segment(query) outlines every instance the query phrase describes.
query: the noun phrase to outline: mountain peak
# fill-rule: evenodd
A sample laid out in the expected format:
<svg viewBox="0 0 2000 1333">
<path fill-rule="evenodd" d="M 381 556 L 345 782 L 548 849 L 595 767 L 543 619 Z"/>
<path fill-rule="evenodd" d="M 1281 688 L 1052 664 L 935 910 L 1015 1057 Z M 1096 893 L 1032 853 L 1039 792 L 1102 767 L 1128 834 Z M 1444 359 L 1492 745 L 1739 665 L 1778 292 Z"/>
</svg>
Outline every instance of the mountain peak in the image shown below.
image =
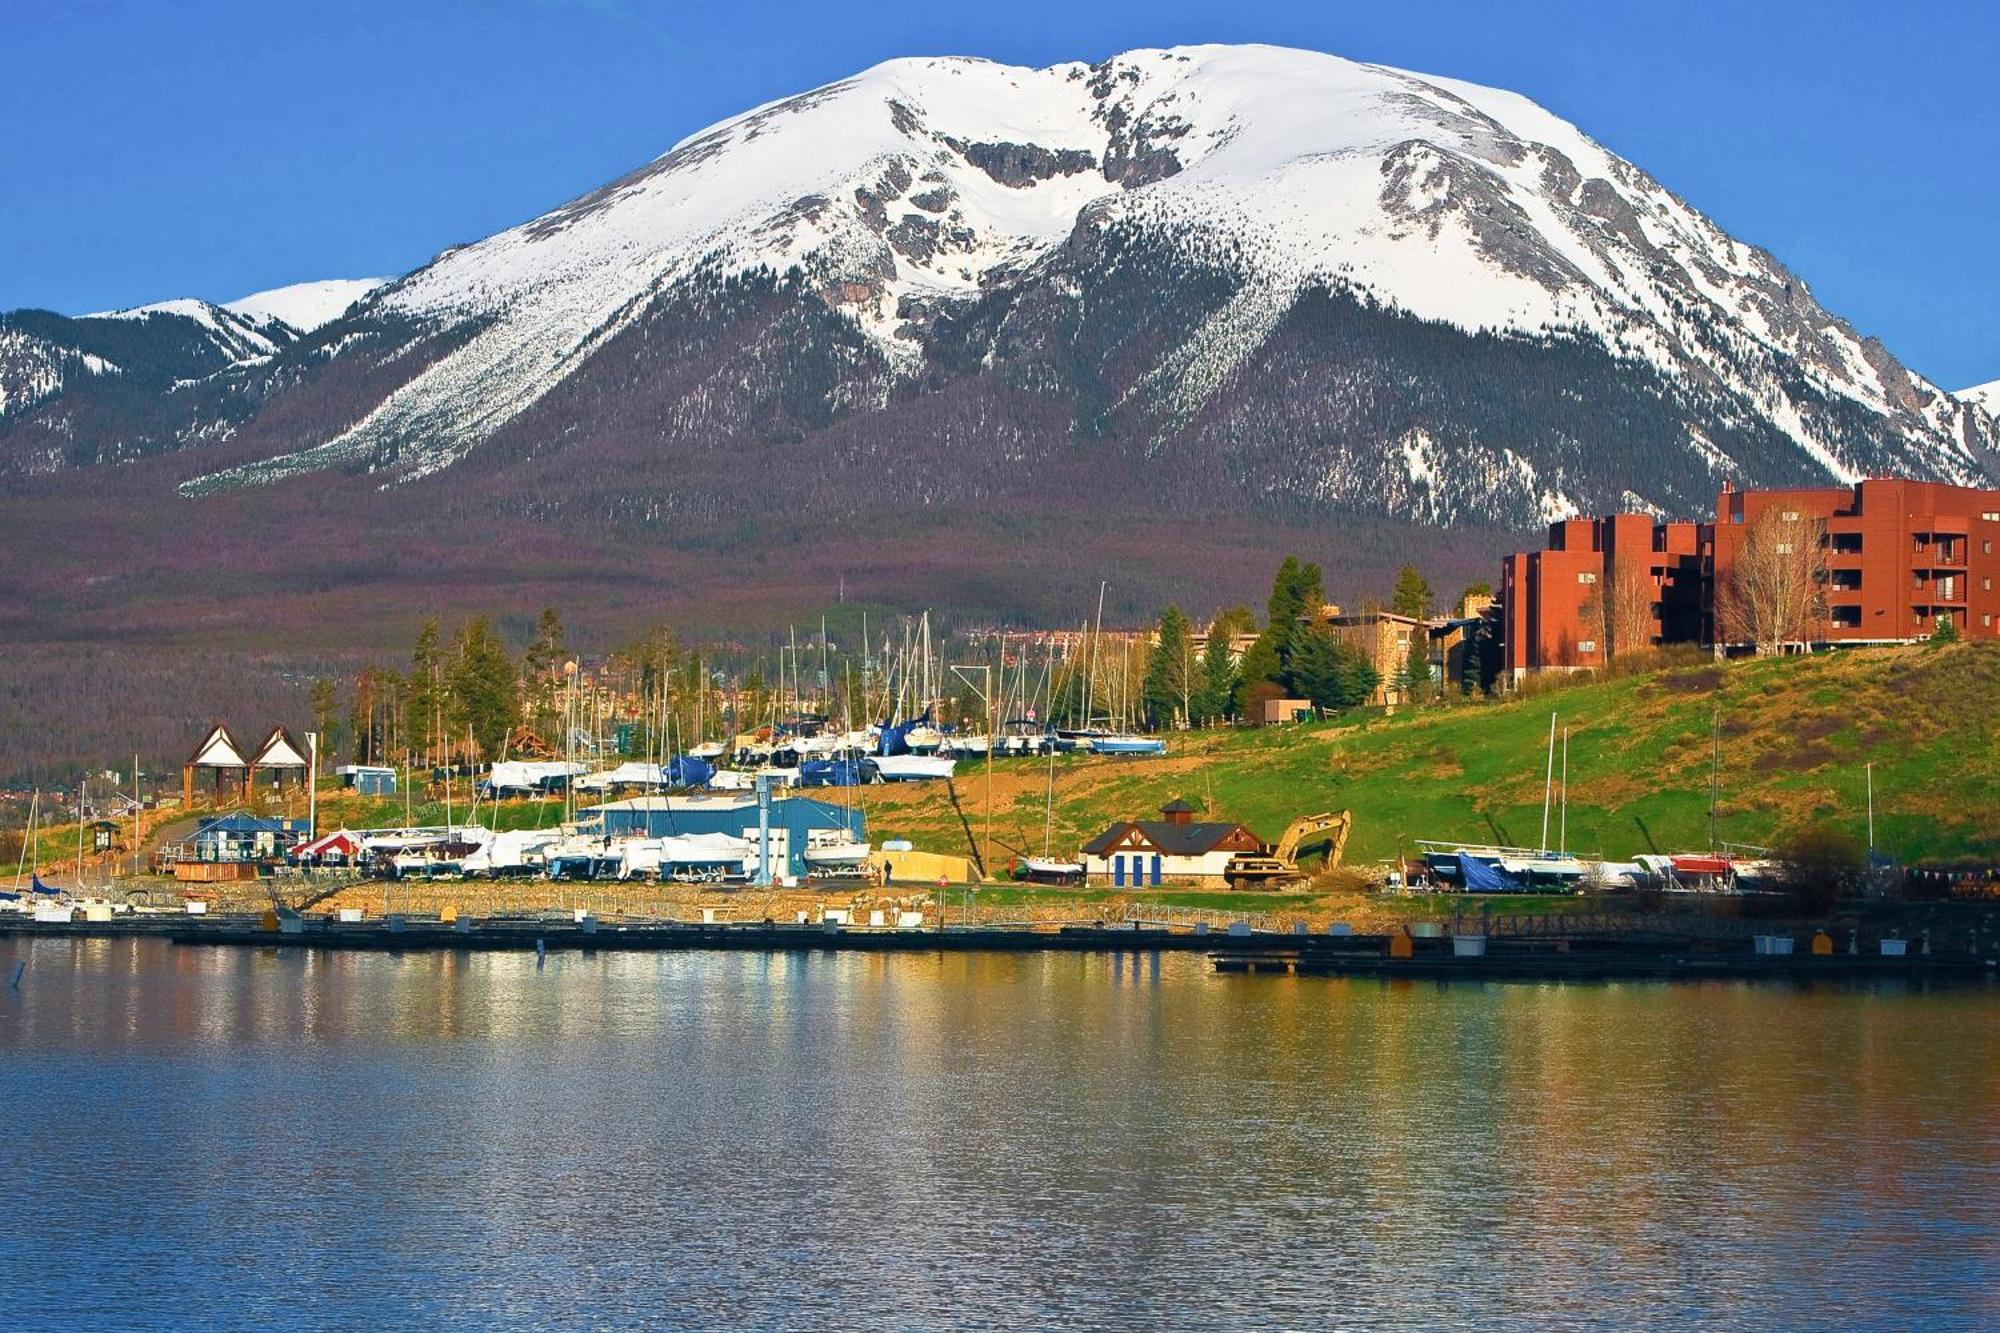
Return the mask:
<svg viewBox="0 0 2000 1333">
<path fill-rule="evenodd" d="M 741 479 L 703 473 L 723 453 L 813 442 L 814 503 L 849 505 L 871 489 L 884 440 L 910 440 L 900 464 L 930 504 L 1038 492 L 1058 469 L 1119 475 L 1138 463 L 1174 458 L 1193 505 L 1232 495 L 1253 508 L 1359 509 L 1431 523 L 1533 523 L 1568 507 L 1685 510 L 1710 500 L 1717 482 L 1805 484 L 1882 472 L 1975 481 L 1996 455 L 1993 421 L 1914 375 L 1826 310 L 1772 256 L 1734 239 L 1639 169 L 1525 96 L 1446 78 L 1274 46 L 1195 46 L 1032 68 L 958 57 L 901 58 L 721 121 L 620 178 L 525 223 L 446 252 L 330 322 L 289 364 L 216 410 L 246 415 L 175 439 L 231 438 L 230 454 L 182 483 L 191 496 L 330 468 L 413 482 L 485 450 L 498 468 L 561 451 L 616 454 L 625 485 L 671 477 L 660 497 L 575 498 L 612 472 L 586 465 L 539 491 L 535 504 L 660 515 L 724 512 Z M 253 412 L 272 396 L 289 402 L 267 425 Z"/>
<path fill-rule="evenodd" d="M 309 333 L 341 316 L 358 301 L 389 282 L 389 277 L 354 279 L 333 279 L 293 284 L 252 294 L 227 303 L 224 308 L 247 316 L 278 319 L 301 333 Z"/>
</svg>

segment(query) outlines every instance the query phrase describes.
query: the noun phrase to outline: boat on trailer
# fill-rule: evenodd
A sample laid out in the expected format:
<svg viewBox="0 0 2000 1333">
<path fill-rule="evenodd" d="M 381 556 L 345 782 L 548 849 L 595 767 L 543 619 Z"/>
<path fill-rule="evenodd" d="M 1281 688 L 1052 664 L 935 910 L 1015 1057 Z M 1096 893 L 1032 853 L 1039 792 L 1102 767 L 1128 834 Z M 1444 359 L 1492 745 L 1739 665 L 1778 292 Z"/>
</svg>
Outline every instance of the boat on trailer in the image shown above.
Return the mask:
<svg viewBox="0 0 2000 1333">
<path fill-rule="evenodd" d="M 865 761 L 882 782 L 950 779 L 955 771 L 956 759 L 930 754 L 905 754 L 871 756 Z"/>
<path fill-rule="evenodd" d="M 1091 737 L 1090 744 L 1092 751 L 1097 754 L 1116 756 L 1155 756 L 1164 755 L 1166 751 L 1165 742 L 1162 738 L 1114 733 Z"/>
</svg>

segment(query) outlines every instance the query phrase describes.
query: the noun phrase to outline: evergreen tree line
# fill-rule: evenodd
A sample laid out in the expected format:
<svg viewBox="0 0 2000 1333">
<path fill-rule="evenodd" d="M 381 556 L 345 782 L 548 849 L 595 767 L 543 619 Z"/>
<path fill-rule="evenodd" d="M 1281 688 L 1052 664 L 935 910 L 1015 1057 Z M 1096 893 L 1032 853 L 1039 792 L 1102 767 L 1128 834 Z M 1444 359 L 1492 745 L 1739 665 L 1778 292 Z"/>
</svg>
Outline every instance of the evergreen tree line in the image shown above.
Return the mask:
<svg viewBox="0 0 2000 1333">
<path fill-rule="evenodd" d="M 1190 621 L 1177 605 L 1164 610 L 1147 666 L 1142 693 L 1145 722 L 1156 728 L 1175 725 L 1206 726 L 1232 720 L 1258 721 L 1265 701 L 1283 698 L 1303 699 L 1322 711 L 1337 712 L 1365 704 L 1383 683 L 1381 672 L 1367 650 L 1343 637 L 1321 614 L 1326 603 L 1320 566 L 1288 555 L 1274 577 L 1262 630 L 1249 607 L 1235 607 L 1216 616 L 1198 650 Z M 1408 653 L 1390 682 L 1406 704 L 1422 704 L 1438 695 L 1426 632 L 1413 632 Z M 1421 621 L 1434 614 L 1434 592 L 1418 570 L 1405 565 L 1390 598 L 1389 611 Z M 1497 641 L 1483 625 L 1467 635 L 1468 666 L 1463 686 L 1488 690 L 1499 665 Z M 1237 638 L 1255 632 L 1256 636 L 1239 658 L 1232 649 Z M 1474 584 L 1464 598 L 1491 592 L 1487 584 Z"/>
</svg>

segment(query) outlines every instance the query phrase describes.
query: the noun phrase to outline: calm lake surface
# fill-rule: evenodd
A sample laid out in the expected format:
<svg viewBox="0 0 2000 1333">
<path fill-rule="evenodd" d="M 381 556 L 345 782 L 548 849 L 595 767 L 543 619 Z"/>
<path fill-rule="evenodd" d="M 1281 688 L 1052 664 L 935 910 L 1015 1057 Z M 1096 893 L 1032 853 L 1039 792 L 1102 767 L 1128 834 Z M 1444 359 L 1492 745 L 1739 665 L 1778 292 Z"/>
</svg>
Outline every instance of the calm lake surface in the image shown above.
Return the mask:
<svg viewBox="0 0 2000 1333">
<path fill-rule="evenodd" d="M 0 990 L 0 1152 L 5 1185 L 0 1322 L 10 1327 L 1107 1327 L 1425 1325 L 2000 1325 L 2000 987 L 1855 989 L 1737 984 L 1450 984 L 1213 976 L 1200 956 L 673 954 L 523 956 L 178 949 L 158 942 L 0 940 L 0 976 L 27 961 L 19 990 Z"/>
</svg>

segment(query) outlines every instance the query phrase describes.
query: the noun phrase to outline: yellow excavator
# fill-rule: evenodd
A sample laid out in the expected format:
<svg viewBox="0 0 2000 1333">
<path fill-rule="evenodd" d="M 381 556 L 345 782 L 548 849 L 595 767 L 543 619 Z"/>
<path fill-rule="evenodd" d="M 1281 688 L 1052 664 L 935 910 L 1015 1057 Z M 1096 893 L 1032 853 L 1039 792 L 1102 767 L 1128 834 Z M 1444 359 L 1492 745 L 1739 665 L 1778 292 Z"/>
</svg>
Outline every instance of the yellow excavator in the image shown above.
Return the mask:
<svg viewBox="0 0 2000 1333">
<path fill-rule="evenodd" d="M 1323 853 L 1326 869 L 1340 865 L 1352 826 L 1351 811 L 1302 816 L 1292 821 L 1278 842 L 1258 855 L 1238 854 L 1228 862 L 1225 872 L 1228 883 L 1235 888 L 1248 888 L 1304 878 L 1298 864 L 1299 857 Z"/>
</svg>

